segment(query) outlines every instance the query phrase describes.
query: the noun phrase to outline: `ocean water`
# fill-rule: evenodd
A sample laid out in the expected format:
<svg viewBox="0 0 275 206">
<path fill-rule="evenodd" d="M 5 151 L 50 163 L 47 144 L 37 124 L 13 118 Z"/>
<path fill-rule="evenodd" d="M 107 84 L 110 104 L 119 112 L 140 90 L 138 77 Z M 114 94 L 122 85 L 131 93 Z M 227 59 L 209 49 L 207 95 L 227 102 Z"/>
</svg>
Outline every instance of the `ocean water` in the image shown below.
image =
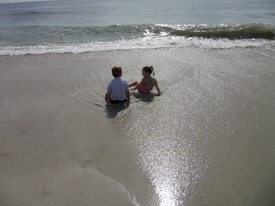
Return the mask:
<svg viewBox="0 0 275 206">
<path fill-rule="evenodd" d="M 186 0 L 159 1 L 110 0 L 64 1 L 35 2 L 0 4 L 0 200 L 0 205 L 45 206 L 129 205 L 162 206 L 274 206 L 275 176 L 275 44 L 274 37 L 275 15 L 275 0 Z M 113 78 L 109 70 L 115 65 L 121 65 L 123 69 L 123 78 L 129 82 L 141 79 L 141 68 L 146 65 L 153 65 L 162 92 L 161 96 L 141 95 L 132 91 L 130 107 L 106 107 L 104 99 L 107 84 Z"/>
<path fill-rule="evenodd" d="M 218 48 L 253 47 L 274 46 L 275 30 L 274 24 L 275 20 L 275 2 L 271 0 L 259 1 L 252 0 L 228 1 L 207 0 L 202 2 L 197 0 L 189 1 L 174 0 L 170 1 L 159 0 L 145 1 L 122 0 L 104 1 L 95 0 L 87 1 L 52 1 L 20 3 L 12 3 L 0 4 L 0 55 L 14 55 L 56 53 L 81 53 L 85 52 L 124 49 L 175 47 Z"/>
</svg>

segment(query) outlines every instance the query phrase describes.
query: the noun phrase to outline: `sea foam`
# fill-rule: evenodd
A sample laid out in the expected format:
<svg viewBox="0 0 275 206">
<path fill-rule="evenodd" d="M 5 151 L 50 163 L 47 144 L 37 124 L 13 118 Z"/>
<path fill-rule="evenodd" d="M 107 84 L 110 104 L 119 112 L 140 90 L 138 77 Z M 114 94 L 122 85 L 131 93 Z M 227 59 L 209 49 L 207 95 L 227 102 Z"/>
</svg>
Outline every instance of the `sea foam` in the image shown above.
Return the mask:
<svg viewBox="0 0 275 206">
<path fill-rule="evenodd" d="M 182 48 L 190 48 L 213 49 L 220 49 L 241 48 L 264 47 L 271 47 L 275 46 L 275 42 L 270 40 L 256 39 L 239 40 L 219 39 L 209 39 L 194 37 L 189 37 L 189 38 L 177 36 L 176 37 L 163 35 L 164 36 L 154 36 L 148 32 L 146 36 L 142 38 L 126 40 L 109 41 L 103 42 L 97 41 L 85 43 L 53 44 L 49 44 L 30 46 L 6 46 L 0 47 L 0 56 L 5 56 L 28 55 L 28 54 L 35 55 L 46 54 L 50 53 L 57 54 L 69 53 L 76 54 L 90 52 L 121 50 L 146 49 L 169 48 L 179 47 Z"/>
</svg>

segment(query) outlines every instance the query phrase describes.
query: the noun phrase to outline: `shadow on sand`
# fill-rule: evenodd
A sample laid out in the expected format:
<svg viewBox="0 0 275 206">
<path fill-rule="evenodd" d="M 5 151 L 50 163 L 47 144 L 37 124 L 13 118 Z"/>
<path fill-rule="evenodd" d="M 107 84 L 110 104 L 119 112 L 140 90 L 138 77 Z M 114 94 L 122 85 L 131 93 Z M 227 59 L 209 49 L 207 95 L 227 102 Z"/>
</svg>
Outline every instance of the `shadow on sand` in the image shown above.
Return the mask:
<svg viewBox="0 0 275 206">
<path fill-rule="evenodd" d="M 132 93 L 133 96 L 137 99 L 143 102 L 151 102 L 153 101 L 155 96 L 157 96 L 153 93 L 147 93 L 143 94 L 139 93 Z"/>
<path fill-rule="evenodd" d="M 130 106 L 126 103 L 122 103 L 118 104 L 112 104 L 108 106 L 105 107 L 106 117 L 111 118 L 115 118 L 119 112 L 120 112 L 129 107 Z M 133 95 L 136 100 L 132 100 L 132 103 L 140 102 L 140 101 L 144 102 L 148 102 L 148 103 L 153 101 L 155 96 L 157 96 L 153 93 L 148 93 L 144 94 L 136 93 L 132 93 L 132 97 Z"/>
<path fill-rule="evenodd" d="M 115 104 L 109 105 L 105 107 L 106 117 L 111 118 L 115 118 L 119 112 L 120 112 L 128 107 L 129 105 L 125 103 L 121 103 L 119 104 Z"/>
</svg>

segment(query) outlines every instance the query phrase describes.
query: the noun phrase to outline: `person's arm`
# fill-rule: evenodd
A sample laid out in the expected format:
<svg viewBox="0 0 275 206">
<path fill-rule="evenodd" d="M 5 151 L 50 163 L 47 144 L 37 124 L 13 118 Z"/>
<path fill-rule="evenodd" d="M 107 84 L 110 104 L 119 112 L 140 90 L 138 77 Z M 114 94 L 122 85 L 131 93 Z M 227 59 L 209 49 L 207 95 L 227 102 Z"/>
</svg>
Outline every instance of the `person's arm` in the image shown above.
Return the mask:
<svg viewBox="0 0 275 206">
<path fill-rule="evenodd" d="M 125 90 L 125 91 L 127 99 L 127 103 L 129 106 L 130 102 L 130 95 L 129 86 L 127 82 L 126 81 Z"/>
<path fill-rule="evenodd" d="M 127 103 L 129 106 L 130 102 L 130 92 L 128 91 L 126 91 Z"/>
<path fill-rule="evenodd" d="M 107 105 L 110 105 L 111 96 L 111 92 L 109 90 L 106 95 L 106 99 Z"/>
<path fill-rule="evenodd" d="M 160 96 L 161 94 L 161 93 L 157 80 L 155 78 L 155 85 L 158 93 L 157 96 Z"/>
<path fill-rule="evenodd" d="M 145 80 L 144 79 L 146 78 L 144 78 L 140 81 L 141 82 L 137 84 L 133 89 L 134 90 L 135 90 L 140 86 L 138 85 L 142 85 Z"/>
</svg>

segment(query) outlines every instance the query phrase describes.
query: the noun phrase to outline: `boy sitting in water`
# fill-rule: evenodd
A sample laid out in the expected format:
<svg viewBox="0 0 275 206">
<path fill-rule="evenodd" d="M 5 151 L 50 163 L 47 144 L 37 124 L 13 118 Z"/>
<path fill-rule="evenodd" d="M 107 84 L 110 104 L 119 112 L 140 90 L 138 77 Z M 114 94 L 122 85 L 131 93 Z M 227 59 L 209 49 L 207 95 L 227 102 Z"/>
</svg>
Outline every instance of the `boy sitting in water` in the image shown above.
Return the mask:
<svg viewBox="0 0 275 206">
<path fill-rule="evenodd" d="M 130 96 L 129 87 L 127 82 L 121 79 L 122 73 L 122 69 L 120 66 L 116 66 L 112 68 L 112 74 L 114 78 L 108 85 L 105 99 L 107 103 L 107 105 L 121 103 L 127 102 L 129 105 L 130 101 Z"/>
</svg>

